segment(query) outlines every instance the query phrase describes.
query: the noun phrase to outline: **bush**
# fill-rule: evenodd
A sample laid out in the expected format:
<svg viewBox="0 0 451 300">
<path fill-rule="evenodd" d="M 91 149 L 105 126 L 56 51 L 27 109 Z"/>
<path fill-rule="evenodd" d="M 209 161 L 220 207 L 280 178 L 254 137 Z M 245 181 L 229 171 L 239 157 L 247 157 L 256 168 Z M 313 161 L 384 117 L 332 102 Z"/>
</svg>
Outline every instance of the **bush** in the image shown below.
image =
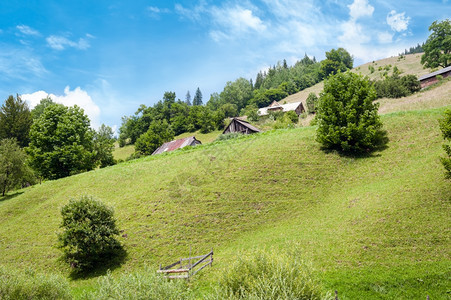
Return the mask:
<svg viewBox="0 0 451 300">
<path fill-rule="evenodd" d="M 380 144 L 383 133 L 381 130 L 382 126 L 378 113 L 378 104 L 374 104 L 373 101 L 376 97 L 376 93 L 374 88 L 368 79 L 354 73 L 349 72 L 338 74 L 330 77 L 325 83 L 323 91 L 320 96 L 317 118 L 318 118 L 317 141 L 321 143 L 324 148 L 329 149 L 336 149 L 345 152 L 366 152 L 371 150 Z"/>
<path fill-rule="evenodd" d="M 125 274 L 116 279 L 110 273 L 98 279 L 98 286 L 95 292 L 87 293 L 83 294 L 83 299 L 89 300 L 116 299 L 167 299 L 169 300 L 188 299 L 189 291 L 186 286 L 185 282 L 179 281 L 170 281 L 163 277 L 156 274 L 154 270 L 147 269 L 147 270 L 130 274 Z"/>
<path fill-rule="evenodd" d="M 311 114 L 316 112 L 317 105 L 318 99 L 318 98 L 315 93 L 312 92 L 311 94 L 310 92 L 306 100 L 307 110 L 308 113 Z"/>
<path fill-rule="evenodd" d="M 56 299 L 72 299 L 70 292 L 70 287 L 68 281 L 63 277 L 55 275 L 48 276 L 48 275 L 37 274 L 32 271 L 28 271 L 24 273 L 0 267 L 0 299 L 5 300 L 28 299 L 40 299 L 44 300 L 47 299 L 51 300 Z"/>
<path fill-rule="evenodd" d="M 295 111 L 289 111 L 284 114 L 284 120 L 286 120 L 292 123 L 297 124 L 299 120 L 299 118 Z"/>
<path fill-rule="evenodd" d="M 106 206 L 102 203 L 87 196 L 83 196 L 78 200 L 72 200 L 61 209 L 62 219 L 61 227 L 65 230 L 58 235 L 58 247 L 63 251 L 65 260 L 69 262 L 75 273 L 82 273 L 91 270 L 102 263 L 109 262 L 116 257 L 123 251 L 122 247 L 115 237 L 119 234 L 113 215 L 113 209 Z"/>
<path fill-rule="evenodd" d="M 243 136 L 243 134 L 236 132 L 231 132 L 233 133 L 222 134 L 217 137 L 215 141 L 220 141 L 224 140 L 235 139 Z"/>
<path fill-rule="evenodd" d="M 386 97 L 389 98 L 398 98 L 407 96 L 421 89 L 420 83 L 415 75 L 408 75 L 403 77 L 399 77 L 398 75 L 394 74 L 394 75 L 387 77 L 383 80 L 374 82 L 374 85 L 377 93 L 377 97 L 380 98 Z"/>
<path fill-rule="evenodd" d="M 297 257 L 273 252 L 268 253 L 264 252 L 258 252 L 252 257 L 239 257 L 237 261 L 223 276 L 220 282 L 220 287 L 215 293 L 208 298 L 212 299 L 323 299 L 321 288 L 318 282 L 314 277 L 309 267 Z"/>
<path fill-rule="evenodd" d="M 446 140 L 449 142 L 451 141 L 451 110 L 447 109 L 445 112 L 445 117 L 439 121 L 441 130 L 444 138 Z M 447 157 L 443 157 L 442 156 L 441 161 L 446 171 L 446 178 L 451 179 L 451 146 L 448 144 L 444 144 L 443 147 L 447 155 Z"/>
</svg>

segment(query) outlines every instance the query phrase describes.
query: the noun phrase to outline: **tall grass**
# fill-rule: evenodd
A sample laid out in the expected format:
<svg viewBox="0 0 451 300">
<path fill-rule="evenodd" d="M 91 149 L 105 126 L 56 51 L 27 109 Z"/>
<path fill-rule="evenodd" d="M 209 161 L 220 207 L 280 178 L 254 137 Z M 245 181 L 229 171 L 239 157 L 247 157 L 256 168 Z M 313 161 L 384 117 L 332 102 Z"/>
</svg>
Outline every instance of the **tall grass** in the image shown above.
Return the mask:
<svg viewBox="0 0 451 300">
<path fill-rule="evenodd" d="M 156 274 L 154 270 L 148 268 L 144 270 L 128 274 L 124 274 L 118 278 L 114 278 L 110 272 L 105 276 L 99 278 L 95 291 L 82 295 L 82 299 L 88 300 L 117 299 L 137 300 L 140 299 L 166 299 L 164 300 L 188 299 L 190 292 L 184 281 L 170 281 L 162 276 Z"/>
<path fill-rule="evenodd" d="M 240 256 L 236 263 L 227 271 L 224 274 L 220 282 L 220 287 L 215 294 L 209 296 L 210 299 L 330 299 L 329 294 L 323 294 L 321 286 L 316 279 L 310 267 L 296 255 L 291 255 L 284 253 L 257 251 L 254 255 L 247 257 Z"/>
<path fill-rule="evenodd" d="M 55 275 L 48 275 L 38 274 L 32 271 L 28 271 L 21 273 L 17 271 L 0 267 L 0 299 L 4 300 L 41 299 L 39 300 L 72 299 L 69 284 L 67 280 L 61 276 Z"/>
</svg>

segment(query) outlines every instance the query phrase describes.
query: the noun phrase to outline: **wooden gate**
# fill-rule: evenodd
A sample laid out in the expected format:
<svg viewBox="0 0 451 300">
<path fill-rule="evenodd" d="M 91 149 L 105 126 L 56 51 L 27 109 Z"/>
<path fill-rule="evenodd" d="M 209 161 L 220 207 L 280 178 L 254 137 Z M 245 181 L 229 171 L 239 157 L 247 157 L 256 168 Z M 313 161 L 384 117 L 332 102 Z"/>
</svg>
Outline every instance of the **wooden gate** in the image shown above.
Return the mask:
<svg viewBox="0 0 451 300">
<path fill-rule="evenodd" d="M 211 252 L 205 255 L 198 256 L 186 258 L 180 258 L 180 260 L 174 263 L 164 267 L 160 267 L 157 271 L 159 273 L 163 273 L 167 278 L 174 279 L 187 279 L 194 275 L 198 272 L 204 268 L 209 265 L 212 266 L 213 260 L 213 249 Z M 172 274 L 180 274 L 178 275 L 170 275 Z"/>
</svg>

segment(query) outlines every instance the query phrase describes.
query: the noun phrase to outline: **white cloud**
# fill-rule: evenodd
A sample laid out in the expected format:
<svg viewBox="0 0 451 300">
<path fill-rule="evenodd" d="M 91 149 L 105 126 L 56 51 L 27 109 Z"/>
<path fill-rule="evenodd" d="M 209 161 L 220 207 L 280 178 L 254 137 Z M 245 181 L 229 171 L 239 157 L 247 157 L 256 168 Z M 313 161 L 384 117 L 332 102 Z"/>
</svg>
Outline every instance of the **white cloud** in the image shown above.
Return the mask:
<svg viewBox="0 0 451 300">
<path fill-rule="evenodd" d="M 361 17 L 369 16 L 373 16 L 372 15 L 374 11 L 374 7 L 369 4 L 367 0 L 354 0 L 354 2 L 350 5 L 348 5 L 349 10 L 350 8 L 350 13 L 351 19 L 356 20 Z"/>
<path fill-rule="evenodd" d="M 26 25 L 19 25 L 15 27 L 23 34 L 26 35 L 37 36 L 41 35 L 40 34 L 37 30 L 33 29 Z"/>
<path fill-rule="evenodd" d="M 43 98 L 50 97 L 54 102 L 62 104 L 66 106 L 72 106 L 76 105 L 82 108 L 91 121 L 91 126 L 96 129 L 100 126 L 100 109 L 87 92 L 78 87 L 71 91 L 68 85 L 64 90 L 64 95 L 59 95 L 49 94 L 44 91 L 38 91 L 31 94 L 24 94 L 20 97 L 29 104 L 30 108 L 34 108 Z"/>
<path fill-rule="evenodd" d="M 401 13 L 396 13 L 396 11 L 392 10 L 387 16 L 386 20 L 388 25 L 390 26 L 393 31 L 399 32 L 404 31 L 408 29 L 408 25 L 410 18 L 405 16 L 405 12 Z"/>
<path fill-rule="evenodd" d="M 72 41 L 67 38 L 63 36 L 60 36 L 52 35 L 46 38 L 49 47 L 56 50 L 63 50 L 68 47 L 76 48 L 77 49 L 84 50 L 90 47 L 88 40 L 81 38 L 76 42 Z M 87 35 L 88 39 L 91 35 Z"/>
<path fill-rule="evenodd" d="M 242 8 L 240 5 L 235 7 L 221 8 L 213 8 L 211 12 L 213 18 L 216 23 L 227 31 L 231 34 L 234 35 L 247 32 L 252 31 L 262 32 L 266 30 L 266 26 L 259 17 L 255 16 L 250 9 Z"/>
<path fill-rule="evenodd" d="M 392 34 L 388 32 L 379 32 L 378 35 L 378 39 L 379 43 L 386 44 L 391 43 L 393 40 L 393 34 Z"/>
<path fill-rule="evenodd" d="M 184 8 L 182 5 L 178 4 L 175 5 L 175 11 L 180 15 L 183 17 L 193 21 L 198 21 L 202 20 L 201 15 L 207 12 L 208 12 L 207 7 L 206 1 L 205 0 L 201 0 L 198 5 L 197 5 L 192 9 Z"/>
</svg>

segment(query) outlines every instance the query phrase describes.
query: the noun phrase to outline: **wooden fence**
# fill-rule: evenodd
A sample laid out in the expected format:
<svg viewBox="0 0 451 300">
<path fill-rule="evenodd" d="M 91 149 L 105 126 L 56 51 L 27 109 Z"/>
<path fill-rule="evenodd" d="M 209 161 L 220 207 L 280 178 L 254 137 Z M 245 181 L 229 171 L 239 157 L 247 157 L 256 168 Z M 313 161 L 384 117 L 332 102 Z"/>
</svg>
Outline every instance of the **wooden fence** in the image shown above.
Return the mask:
<svg viewBox="0 0 451 300">
<path fill-rule="evenodd" d="M 174 263 L 164 267 L 160 267 L 157 271 L 159 273 L 163 273 L 167 278 L 174 279 L 187 279 L 194 275 L 198 272 L 204 268 L 209 265 L 212 266 L 213 260 L 213 249 L 211 252 L 205 255 L 198 256 L 186 258 L 180 258 L 180 260 L 175 262 Z M 170 275 L 172 274 L 184 274 L 182 275 Z"/>
</svg>

